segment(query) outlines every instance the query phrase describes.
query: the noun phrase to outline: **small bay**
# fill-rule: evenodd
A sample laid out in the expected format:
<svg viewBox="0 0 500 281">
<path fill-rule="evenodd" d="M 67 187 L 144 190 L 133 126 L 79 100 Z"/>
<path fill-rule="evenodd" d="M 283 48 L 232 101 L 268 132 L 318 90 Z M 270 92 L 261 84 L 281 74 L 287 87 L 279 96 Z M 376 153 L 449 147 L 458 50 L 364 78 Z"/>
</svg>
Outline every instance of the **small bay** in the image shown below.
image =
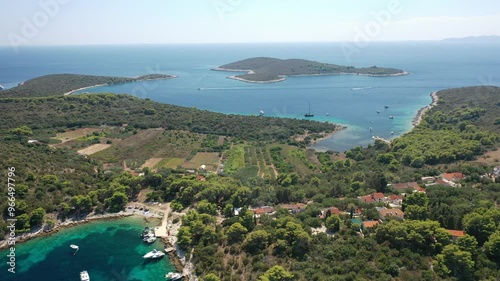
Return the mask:
<svg viewBox="0 0 500 281">
<path fill-rule="evenodd" d="M 64 229 L 52 235 L 33 239 L 15 246 L 16 260 L 16 273 L 8 272 L 8 250 L 1 250 L 2 263 L 0 265 L 0 274 L 2 281 L 12 280 L 19 281 L 44 280 L 79 280 L 80 271 L 87 270 L 92 281 L 117 281 L 126 280 L 135 281 L 162 280 L 165 274 L 175 269 L 167 256 L 159 260 L 146 260 L 141 257 L 154 248 L 161 250 L 165 248 L 159 239 L 152 244 L 147 244 L 142 241 L 140 234 L 146 225 L 150 227 L 157 225 L 158 221 L 150 218 L 147 223 L 142 217 L 133 216 L 117 219 L 95 221 Z M 70 246 L 72 244 L 78 245 L 79 249 L 76 253 Z"/>
</svg>

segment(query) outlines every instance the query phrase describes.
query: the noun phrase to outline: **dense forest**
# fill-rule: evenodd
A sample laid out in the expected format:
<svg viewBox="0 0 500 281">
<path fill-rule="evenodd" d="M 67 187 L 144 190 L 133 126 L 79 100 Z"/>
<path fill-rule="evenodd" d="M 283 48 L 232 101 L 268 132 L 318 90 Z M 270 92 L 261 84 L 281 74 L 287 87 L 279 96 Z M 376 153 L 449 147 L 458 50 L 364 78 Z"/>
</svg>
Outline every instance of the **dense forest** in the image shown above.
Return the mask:
<svg viewBox="0 0 500 281">
<path fill-rule="evenodd" d="M 500 140 L 500 87 L 471 87 L 438 92 L 439 102 L 416 128 L 389 144 L 379 141 L 365 148 L 356 147 L 344 153 L 307 151 L 294 137 L 307 131 L 313 134 L 334 130 L 335 125 L 301 120 L 227 115 L 157 103 L 128 96 L 107 94 L 0 99 L 2 167 L 16 167 L 18 216 L 17 227 L 21 232 L 71 216 L 84 216 L 90 212 L 115 212 L 123 209 L 128 201 L 136 199 L 138 193 L 146 191 L 148 200 L 168 202 L 173 210 L 185 212 L 177 238 L 179 246 L 192 254 L 196 273 L 203 280 L 500 280 L 500 184 L 491 173 L 500 160 L 482 157 L 487 153 L 496 155 Z M 149 143 L 139 143 L 137 150 L 160 148 L 165 143 L 175 143 L 167 150 L 187 149 L 188 159 L 197 153 L 210 151 L 225 161 L 225 172 L 190 174 L 181 166 L 138 169 L 144 176 L 133 175 L 118 168 L 106 169 L 104 164 L 119 153 L 128 153 L 112 134 L 125 138 L 139 135 L 151 128 L 160 128 Z M 47 145 L 54 134 L 76 128 L 102 125 L 121 127 L 120 133 L 109 133 L 110 150 L 85 157 L 78 155 L 72 147 L 54 148 Z M 375 194 L 402 199 L 400 210 L 405 216 L 380 217 L 380 210 L 398 209 L 384 201 L 366 200 L 375 198 Z M 442 180 L 443 172 L 464 175 L 451 186 Z M 413 182 L 420 187 L 417 193 L 412 186 L 398 190 L 395 184 Z M 5 201 L 0 204 L 5 219 L 9 210 Z M 440 179 L 428 186 L 424 178 Z M 5 231 L 5 221 L 0 221 L 0 230 Z M 30 138 L 42 140 L 36 143 L 27 143 Z M 102 136 L 98 132 L 83 139 Z"/>
<path fill-rule="evenodd" d="M 315 122 L 305 120 L 277 118 L 258 116 L 228 115 L 190 108 L 158 103 L 145 99 L 141 99 L 127 95 L 105 94 L 82 94 L 80 95 L 56 96 L 37 98 L 0 98 L 0 109 L 2 113 L 2 121 L 0 129 L 7 130 L 25 125 L 33 130 L 37 130 L 54 133 L 56 128 L 63 129 L 79 127 L 109 125 L 110 126 L 120 126 L 125 123 L 134 128 L 141 129 L 162 127 L 168 130 L 186 130 L 199 133 L 236 137 L 245 140 L 287 140 L 295 134 L 303 134 L 306 129 L 312 133 L 330 132 L 340 127 L 332 124 Z"/>
</svg>

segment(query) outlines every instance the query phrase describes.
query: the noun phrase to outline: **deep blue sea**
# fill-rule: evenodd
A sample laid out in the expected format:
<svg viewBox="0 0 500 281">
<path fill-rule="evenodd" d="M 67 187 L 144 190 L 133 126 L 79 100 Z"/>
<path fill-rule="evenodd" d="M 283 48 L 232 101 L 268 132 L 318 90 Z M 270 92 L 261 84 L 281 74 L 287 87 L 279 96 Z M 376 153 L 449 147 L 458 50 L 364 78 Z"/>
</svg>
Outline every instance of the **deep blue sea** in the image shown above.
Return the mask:
<svg viewBox="0 0 500 281">
<path fill-rule="evenodd" d="M 53 73 L 68 73 L 121 76 L 136 76 L 151 73 L 161 73 L 179 75 L 178 79 L 159 81 L 148 81 L 87 89 L 82 92 L 104 92 L 127 93 L 161 102 L 226 113 L 251 115 L 263 110 L 266 115 L 301 119 L 311 103 L 312 120 L 331 122 L 346 125 L 348 129 L 314 145 L 315 149 L 344 151 L 358 145 L 365 146 L 373 141 L 371 136 L 378 136 L 390 139 L 409 131 L 412 127 L 411 122 L 418 110 L 431 102 L 430 92 L 447 88 L 477 85 L 500 85 L 500 45 L 446 42 L 393 42 L 388 43 L 372 43 L 351 56 L 344 56 L 341 43 L 237 44 L 213 45 L 140 45 L 108 46 L 24 47 L 17 54 L 7 47 L 0 48 L 0 84 L 10 88 L 30 78 Z M 255 84 L 226 79 L 234 73 L 215 72 L 209 69 L 234 61 L 257 56 L 267 56 L 281 58 L 300 58 L 344 65 L 392 67 L 409 71 L 411 75 L 399 77 L 372 77 L 349 75 L 340 75 L 309 77 L 291 77 L 285 82 L 270 84 Z"/>
<path fill-rule="evenodd" d="M 62 230 L 51 236 L 31 240 L 16 246 L 16 273 L 8 273 L 7 256 L 10 253 L 6 250 L 0 250 L 0 281 L 13 281 L 54 280 L 61 281 L 80 280 L 79 274 L 82 270 L 87 270 L 92 281 L 148 281 L 163 280 L 166 273 L 176 270 L 167 257 L 154 261 L 142 259 L 142 256 L 154 248 L 160 250 L 164 249 L 163 243 L 158 240 L 150 246 L 141 241 L 140 234 L 145 226 L 156 226 L 158 222 L 145 223 L 143 218 L 137 217 L 129 217 L 115 220 L 98 221 Z M 75 251 L 70 248 L 71 244 L 79 245 L 79 249 L 74 256 Z"/>
</svg>

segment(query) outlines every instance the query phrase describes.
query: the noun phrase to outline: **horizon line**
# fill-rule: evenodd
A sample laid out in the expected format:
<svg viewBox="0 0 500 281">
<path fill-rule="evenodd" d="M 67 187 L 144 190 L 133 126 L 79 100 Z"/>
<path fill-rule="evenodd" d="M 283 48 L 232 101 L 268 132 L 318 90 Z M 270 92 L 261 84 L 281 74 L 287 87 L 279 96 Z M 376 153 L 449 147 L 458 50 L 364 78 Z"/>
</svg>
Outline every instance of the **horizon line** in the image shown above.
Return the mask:
<svg viewBox="0 0 500 281">
<path fill-rule="evenodd" d="M 219 42 L 167 42 L 145 43 L 102 43 L 80 44 L 43 44 L 23 45 L 18 47 L 58 47 L 81 46 L 120 46 L 127 45 L 131 46 L 138 45 L 208 45 L 241 44 L 305 44 L 316 43 L 320 44 L 335 43 L 340 43 L 355 44 L 360 42 L 354 41 L 338 40 L 340 41 L 268 41 L 263 41 Z M 386 43 L 409 42 L 431 42 L 452 41 L 466 39 L 489 37 L 498 37 L 500 43 L 500 35 L 482 35 L 480 36 L 452 37 L 450 37 L 439 39 L 416 39 L 394 40 L 372 41 L 367 43 Z M 0 44 L 0 47 L 11 47 L 13 46 L 8 44 L 4 45 Z"/>
</svg>

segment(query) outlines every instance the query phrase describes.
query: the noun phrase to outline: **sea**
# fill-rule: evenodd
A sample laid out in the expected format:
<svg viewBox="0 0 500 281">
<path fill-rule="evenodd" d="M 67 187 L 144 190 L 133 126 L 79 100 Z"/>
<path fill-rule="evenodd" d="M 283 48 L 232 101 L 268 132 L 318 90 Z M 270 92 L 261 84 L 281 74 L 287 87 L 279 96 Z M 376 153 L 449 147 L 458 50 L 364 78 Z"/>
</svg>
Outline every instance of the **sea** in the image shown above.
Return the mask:
<svg viewBox="0 0 500 281">
<path fill-rule="evenodd" d="M 9 89 L 29 79 L 48 74 L 65 73 L 134 77 L 147 74 L 158 73 L 178 75 L 177 79 L 139 82 L 85 89 L 79 92 L 108 92 L 133 95 L 160 102 L 230 114 L 257 115 L 262 109 L 266 116 L 303 119 L 309 108 L 314 115 L 310 120 L 345 125 L 347 129 L 314 144 L 312 148 L 322 151 L 332 150 L 342 152 L 356 146 L 366 146 L 373 142 L 372 136 L 392 139 L 411 130 L 413 119 L 419 109 L 430 104 L 432 92 L 449 88 L 478 85 L 500 85 L 500 44 L 431 41 L 425 42 L 373 42 L 361 46 L 351 43 L 318 43 L 167 45 L 67 46 L 21 47 L 17 53 L 10 47 L 0 47 L 0 84 Z M 63 230 L 48 237 L 38 238 L 16 246 L 16 274 L 7 273 L 7 250 L 0 251 L 0 280 L 79 280 L 79 271 L 88 270 L 93 281 L 132 280 L 161 280 L 173 267 L 167 257 L 157 262 L 145 262 L 141 256 L 155 247 L 162 248 L 161 244 L 145 245 L 139 240 L 139 234 L 146 224 L 140 218 L 133 217 L 116 220 L 94 222 Z M 346 75 L 289 77 L 285 82 L 269 84 L 248 83 L 227 79 L 232 73 L 210 71 L 215 67 L 246 58 L 258 56 L 307 59 L 321 62 L 360 67 L 376 66 L 397 68 L 410 72 L 410 75 L 397 77 L 374 77 Z M 69 244 L 79 244 L 80 249 L 74 256 Z"/>
<path fill-rule="evenodd" d="M 80 272 L 85 270 L 89 273 L 91 281 L 143 281 L 164 280 L 165 274 L 176 269 L 166 256 L 159 260 L 145 260 L 142 256 L 154 248 L 160 250 L 164 249 L 163 243 L 158 239 L 152 244 L 143 243 L 140 235 L 145 226 L 153 227 L 157 225 L 158 221 L 154 219 L 146 223 L 142 217 L 133 216 L 119 219 L 96 221 L 64 229 L 50 236 L 33 239 L 15 246 L 15 273 L 7 272 L 10 267 L 7 263 L 10 250 L 0 250 L 0 280 L 7 281 L 58 280 L 64 281 L 68 280 L 80 280 Z M 78 252 L 71 248 L 72 244 L 79 246 Z"/>
<path fill-rule="evenodd" d="M 57 73 L 68 73 L 132 77 L 154 73 L 172 74 L 180 77 L 175 79 L 158 81 L 146 81 L 86 89 L 80 92 L 106 92 L 130 94 L 160 102 L 202 109 L 229 114 L 256 115 L 262 110 L 266 116 L 303 119 L 309 108 L 314 115 L 310 120 L 345 125 L 347 129 L 327 139 L 318 142 L 311 147 L 321 151 L 331 150 L 343 152 L 357 145 L 366 146 L 373 142 L 373 136 L 391 139 L 408 132 L 412 127 L 412 121 L 419 109 L 431 103 L 430 93 L 448 88 L 478 85 L 500 85 L 500 60 L 499 43 L 450 42 L 446 41 L 411 41 L 406 42 L 373 42 L 363 45 L 352 43 L 283 43 L 265 44 L 121 45 L 105 46 L 23 47 L 16 53 L 11 47 L 0 47 L 0 85 L 9 88 L 29 79 L 43 75 Z M 242 59 L 260 56 L 283 58 L 299 58 L 328 63 L 361 67 L 377 66 L 397 68 L 410 72 L 409 76 L 391 77 L 374 77 L 350 75 L 310 76 L 290 77 L 284 82 L 268 84 L 247 83 L 226 78 L 234 73 L 211 71 L 215 67 Z"/>
</svg>

